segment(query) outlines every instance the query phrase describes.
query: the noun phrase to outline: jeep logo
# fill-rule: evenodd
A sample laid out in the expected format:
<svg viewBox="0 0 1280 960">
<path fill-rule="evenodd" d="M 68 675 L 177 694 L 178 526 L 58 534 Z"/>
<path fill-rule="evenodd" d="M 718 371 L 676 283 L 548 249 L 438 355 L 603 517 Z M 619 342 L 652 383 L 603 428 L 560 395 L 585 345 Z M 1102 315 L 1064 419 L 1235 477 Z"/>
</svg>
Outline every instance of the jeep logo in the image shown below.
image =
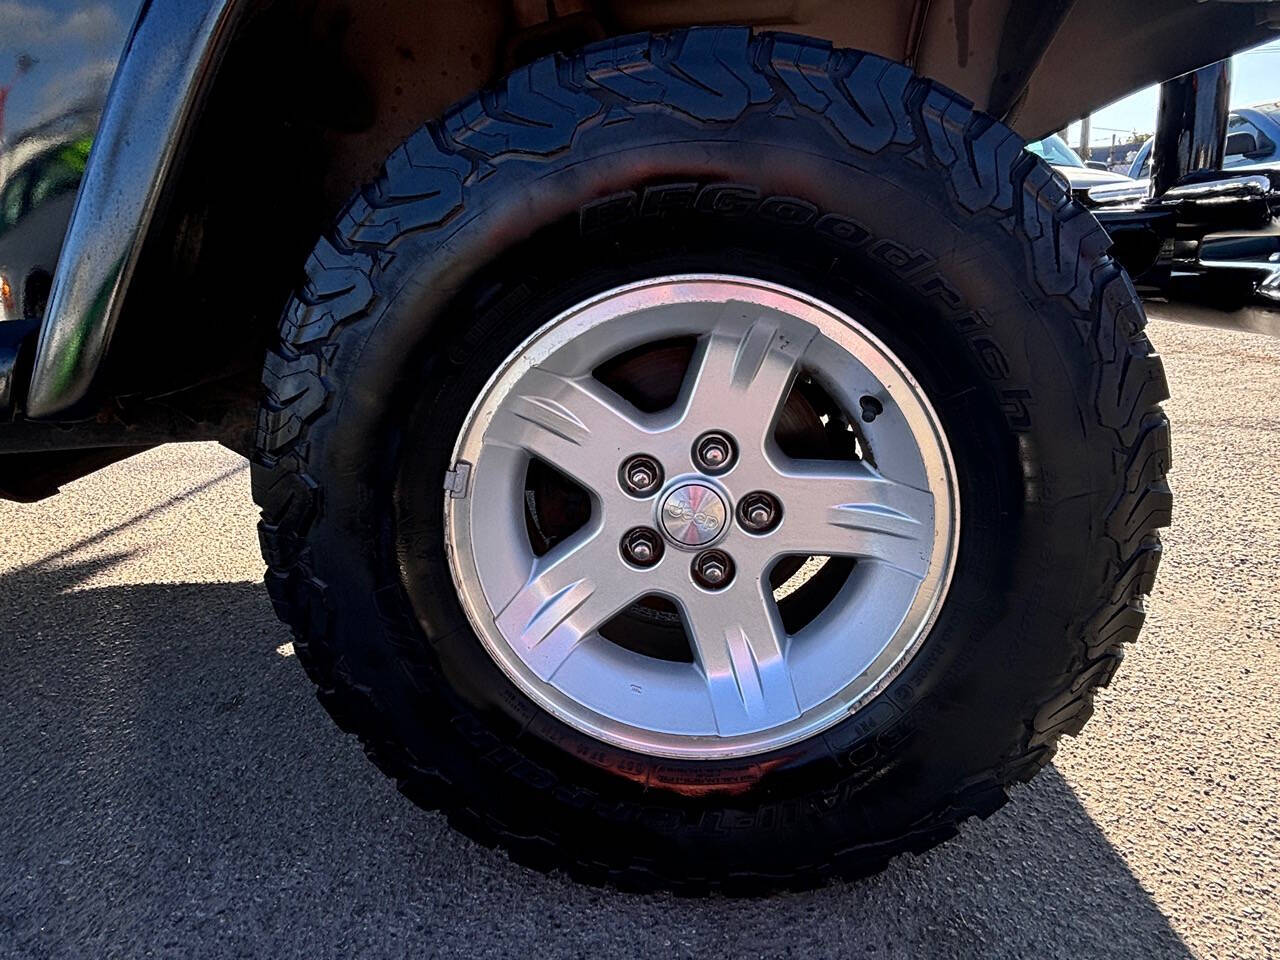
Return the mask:
<svg viewBox="0 0 1280 960">
<path fill-rule="evenodd" d="M 689 482 L 673 489 L 662 502 L 660 519 L 663 532 L 672 540 L 679 544 L 687 546 L 702 546 L 714 540 L 724 528 L 727 514 L 726 502 L 715 489 L 705 483 Z"/>
<path fill-rule="evenodd" d="M 689 523 L 693 523 L 701 530 L 710 532 L 718 529 L 721 522 L 717 517 L 702 510 L 695 511 L 687 504 L 682 502 L 670 501 L 667 506 L 667 513 L 673 518 Z"/>
</svg>

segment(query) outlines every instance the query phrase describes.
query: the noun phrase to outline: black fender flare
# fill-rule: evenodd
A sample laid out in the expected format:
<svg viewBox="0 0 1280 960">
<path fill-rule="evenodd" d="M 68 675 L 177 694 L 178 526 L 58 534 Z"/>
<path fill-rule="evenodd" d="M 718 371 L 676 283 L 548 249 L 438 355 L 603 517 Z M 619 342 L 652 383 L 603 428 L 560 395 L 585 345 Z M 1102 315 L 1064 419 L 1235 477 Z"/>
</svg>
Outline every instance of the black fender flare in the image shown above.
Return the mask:
<svg viewBox="0 0 1280 960">
<path fill-rule="evenodd" d="M 115 75 L 61 252 L 39 340 L 26 405 L 28 417 L 47 418 L 66 413 L 87 396 L 115 328 L 125 295 L 158 204 L 173 174 L 187 132 L 245 9 L 248 0 L 184 0 L 180 3 L 147 1 L 139 12 Z"/>
</svg>

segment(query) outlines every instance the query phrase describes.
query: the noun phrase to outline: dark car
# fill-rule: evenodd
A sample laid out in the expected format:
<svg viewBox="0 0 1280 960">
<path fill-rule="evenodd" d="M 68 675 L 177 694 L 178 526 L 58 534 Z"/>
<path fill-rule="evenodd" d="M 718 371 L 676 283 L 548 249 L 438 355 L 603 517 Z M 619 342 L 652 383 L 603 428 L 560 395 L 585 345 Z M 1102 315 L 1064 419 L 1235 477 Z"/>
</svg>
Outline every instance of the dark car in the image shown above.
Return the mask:
<svg viewBox="0 0 1280 960">
<path fill-rule="evenodd" d="M 0 495 L 24 501 L 160 443 L 215 440 L 251 459 L 267 591 L 324 706 L 409 797 L 525 864 L 628 887 L 747 890 L 863 874 L 952 836 L 967 817 L 989 815 L 1082 727 L 1142 625 L 1171 508 L 1165 373 L 1145 333 L 1144 298 L 1174 312 L 1261 323 L 1277 316 L 1262 245 L 1277 236 L 1280 172 L 1222 172 L 1228 55 L 1268 38 L 1280 5 L 1261 2 L 772 2 L 203 0 L 29 0 L 0 6 Z M 1138 86 L 1167 78 L 1152 188 L 1091 209 L 1026 145 Z M 1066 163 L 1072 187 L 1096 175 Z"/>
</svg>

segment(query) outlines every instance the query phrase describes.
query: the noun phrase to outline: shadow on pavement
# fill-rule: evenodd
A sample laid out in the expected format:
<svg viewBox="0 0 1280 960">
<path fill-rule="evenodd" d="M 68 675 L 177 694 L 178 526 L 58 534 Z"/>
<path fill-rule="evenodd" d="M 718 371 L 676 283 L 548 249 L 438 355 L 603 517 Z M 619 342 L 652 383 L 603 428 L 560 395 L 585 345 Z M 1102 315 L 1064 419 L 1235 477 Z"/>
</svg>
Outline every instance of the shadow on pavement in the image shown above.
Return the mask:
<svg viewBox="0 0 1280 960">
<path fill-rule="evenodd" d="M 0 955 L 21 957 L 398 956 L 883 956 L 1187 957 L 1188 950 L 1052 767 L 986 823 L 966 825 L 959 838 L 919 858 L 901 858 L 872 881 L 756 900 L 695 900 L 619 894 L 529 872 L 453 833 L 442 819 L 405 801 L 321 711 L 298 664 L 276 650 L 288 641 L 258 583 L 76 587 L 114 562 L 106 560 L 26 569 L 0 578 Z"/>
</svg>

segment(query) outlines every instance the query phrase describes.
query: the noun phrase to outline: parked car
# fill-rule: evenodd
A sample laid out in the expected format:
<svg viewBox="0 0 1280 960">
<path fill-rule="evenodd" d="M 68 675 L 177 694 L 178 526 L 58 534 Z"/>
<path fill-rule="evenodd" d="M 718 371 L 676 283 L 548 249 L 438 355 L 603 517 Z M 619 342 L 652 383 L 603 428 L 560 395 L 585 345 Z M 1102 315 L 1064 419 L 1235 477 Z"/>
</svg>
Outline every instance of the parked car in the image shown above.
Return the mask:
<svg viewBox="0 0 1280 960">
<path fill-rule="evenodd" d="M 1270 36 L 1266 3 L 1112 0 L 1103 19 L 1087 4 L 918 4 L 909 18 L 896 0 L 721 3 L 257 0 L 106 0 L 73 17 L 51 0 L 4 5 L 0 80 L 0 293 L 0 495 L 25 501 L 159 443 L 216 440 L 250 458 L 268 593 L 324 706 L 408 796 L 525 864 L 625 886 L 743 889 L 860 875 L 952 836 L 967 817 L 989 815 L 1081 728 L 1141 626 L 1171 508 L 1165 374 L 1144 332 L 1143 295 L 1179 307 L 1170 258 L 1188 256 L 1208 228 L 1274 233 L 1280 183 L 1261 175 L 1177 193 L 1196 171 L 1175 156 L 1153 198 L 1092 214 L 1024 144 L 1141 84 L 1172 77 L 1165 140 L 1194 139 L 1225 117 L 1220 59 Z M 1197 298 L 1196 308 L 1275 315 L 1258 283 Z M 1059 161 L 1073 184 L 1103 176 Z M 59 119 L 100 101 L 88 125 Z"/>
<path fill-rule="evenodd" d="M 1222 169 L 1233 169 L 1254 166 L 1265 166 L 1280 163 L 1280 100 L 1232 110 L 1227 123 L 1227 135 Z M 1148 140 L 1140 149 L 1129 167 L 1129 178 L 1136 180 L 1149 179 L 1152 141 Z"/>
<path fill-rule="evenodd" d="M 1088 192 L 1091 188 L 1105 184 L 1120 184 L 1132 182 L 1130 177 L 1107 170 L 1103 164 L 1087 165 L 1067 144 L 1058 134 L 1027 144 L 1026 150 L 1044 159 L 1066 178 L 1076 199 L 1087 202 Z"/>
</svg>

